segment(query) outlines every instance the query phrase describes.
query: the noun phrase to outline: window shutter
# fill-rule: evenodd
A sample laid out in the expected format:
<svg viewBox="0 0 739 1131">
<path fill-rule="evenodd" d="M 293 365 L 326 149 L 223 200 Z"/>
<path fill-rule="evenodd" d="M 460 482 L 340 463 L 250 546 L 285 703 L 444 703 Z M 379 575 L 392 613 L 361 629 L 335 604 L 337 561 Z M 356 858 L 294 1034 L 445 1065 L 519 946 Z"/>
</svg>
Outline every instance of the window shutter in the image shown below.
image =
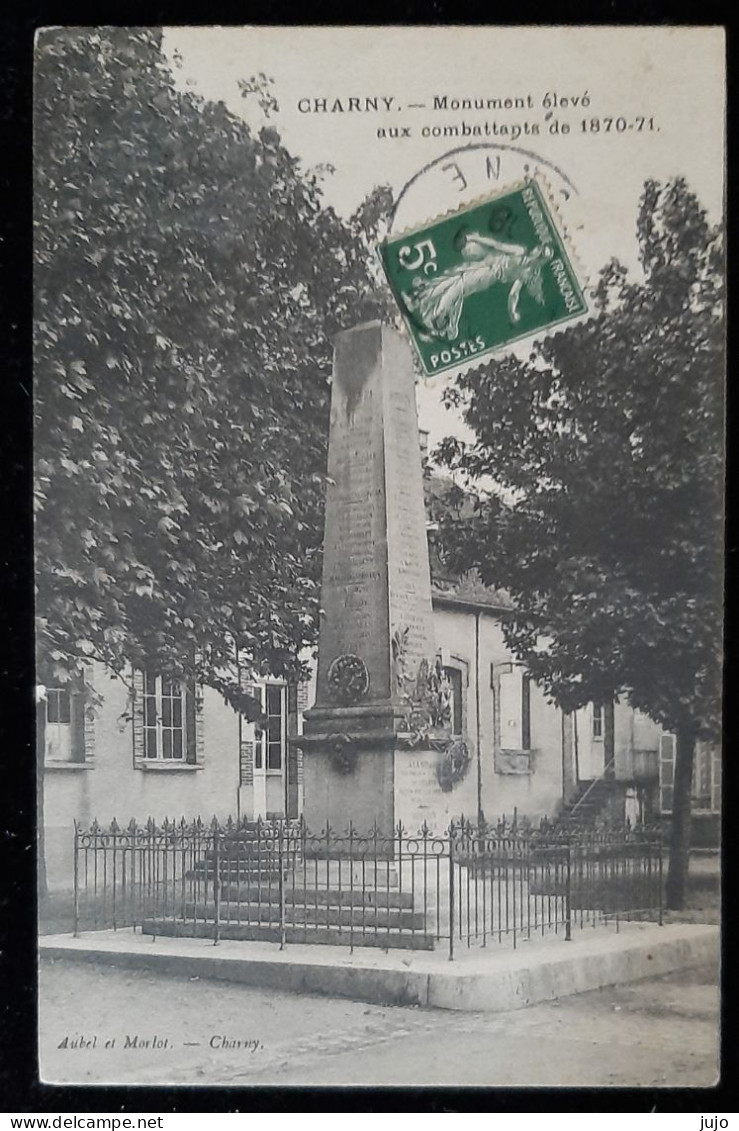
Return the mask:
<svg viewBox="0 0 739 1131">
<path fill-rule="evenodd" d="M 71 761 L 75 763 L 85 763 L 85 705 L 84 682 L 78 685 L 74 685 L 70 690 L 69 696 L 70 706 Z"/>
<path fill-rule="evenodd" d="M 286 698 L 287 722 L 287 736 L 297 734 L 298 695 L 299 684 L 292 680 L 287 683 Z"/>
<path fill-rule="evenodd" d="M 242 738 L 240 748 L 240 784 L 246 786 L 254 785 L 255 740 L 261 742 L 261 738 L 255 739 L 255 727 L 244 718 L 242 722 Z M 247 694 L 261 701 L 260 685 L 253 682 L 246 671 L 242 670 L 239 676 L 240 688 Z"/>
<path fill-rule="evenodd" d="M 96 714 L 92 701 L 92 693 L 94 689 L 91 674 L 89 670 L 83 676 L 81 689 L 82 693 L 84 720 L 83 727 L 83 741 L 84 753 L 83 760 L 88 764 L 94 762 L 95 748 L 95 724 Z"/>
<path fill-rule="evenodd" d="M 659 777 L 660 811 L 664 813 L 672 813 L 673 799 L 674 771 L 675 757 L 675 735 L 668 733 L 662 733 L 659 739 Z"/>
<path fill-rule="evenodd" d="M 203 765 L 205 752 L 204 741 L 203 708 L 202 689 L 197 685 L 193 683 L 183 686 L 183 695 L 185 702 L 186 756 L 187 763 L 195 765 Z"/>
<path fill-rule="evenodd" d="M 531 681 L 529 673 L 525 671 L 522 675 L 522 749 L 526 750 L 530 750 L 531 746 L 531 714 L 530 709 Z"/>
<path fill-rule="evenodd" d="M 145 760 L 144 727 L 144 672 L 139 669 L 134 669 L 132 673 L 132 709 L 133 756 L 134 768 L 140 768 Z"/>
<path fill-rule="evenodd" d="M 94 759 L 95 747 L 95 713 L 91 701 L 92 682 L 88 671 L 69 687 L 70 717 L 71 762 L 90 765 Z"/>
<path fill-rule="evenodd" d="M 249 786 L 253 784 L 254 776 L 254 741 L 250 739 L 242 739 L 240 749 L 240 784 L 243 786 Z"/>
</svg>

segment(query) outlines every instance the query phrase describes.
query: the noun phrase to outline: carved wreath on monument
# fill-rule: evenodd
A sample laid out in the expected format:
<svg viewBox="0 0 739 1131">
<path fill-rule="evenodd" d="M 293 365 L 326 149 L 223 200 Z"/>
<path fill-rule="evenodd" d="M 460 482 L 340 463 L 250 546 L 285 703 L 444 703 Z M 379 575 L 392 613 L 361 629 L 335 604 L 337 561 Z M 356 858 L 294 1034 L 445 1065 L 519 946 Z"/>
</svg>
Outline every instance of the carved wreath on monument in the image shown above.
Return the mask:
<svg viewBox="0 0 739 1131">
<path fill-rule="evenodd" d="M 450 731 L 452 726 L 452 687 L 446 676 L 439 655 L 432 660 L 422 659 L 415 673 L 409 671 L 407 654 L 409 630 L 407 626 L 396 630 L 392 639 L 392 650 L 395 685 L 395 693 L 405 703 L 409 731 L 425 739 L 431 731 Z"/>
<path fill-rule="evenodd" d="M 452 739 L 437 763 L 437 779 L 441 788 L 445 792 L 451 791 L 454 785 L 465 777 L 470 761 L 470 754 L 466 743 L 460 739 Z"/>
<path fill-rule="evenodd" d="M 363 660 L 354 654 L 343 654 L 333 659 L 328 670 L 328 683 L 335 697 L 343 704 L 352 704 L 365 696 L 369 688 L 369 672 Z"/>
</svg>

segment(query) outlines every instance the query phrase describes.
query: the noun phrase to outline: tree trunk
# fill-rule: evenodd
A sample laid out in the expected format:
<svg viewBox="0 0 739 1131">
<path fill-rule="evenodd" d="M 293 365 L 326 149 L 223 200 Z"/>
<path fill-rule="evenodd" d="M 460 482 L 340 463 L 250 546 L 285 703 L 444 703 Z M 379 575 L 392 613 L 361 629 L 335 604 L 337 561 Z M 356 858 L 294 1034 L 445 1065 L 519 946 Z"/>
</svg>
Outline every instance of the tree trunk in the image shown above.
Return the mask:
<svg viewBox="0 0 739 1131">
<path fill-rule="evenodd" d="M 37 705 L 36 724 L 36 814 L 37 846 L 37 889 L 39 901 L 45 899 L 48 893 L 45 852 L 44 805 L 45 724 L 46 716 L 46 704 L 44 700 Z"/>
<path fill-rule="evenodd" d="M 693 767 L 695 746 L 695 734 L 685 728 L 676 730 L 676 748 L 672 812 L 669 847 L 669 863 L 666 890 L 666 905 L 669 909 L 681 910 L 684 905 L 688 875 L 691 826 L 691 802 Z"/>
<path fill-rule="evenodd" d="M 561 724 L 562 787 L 562 800 L 563 806 L 572 801 L 577 792 L 576 767 L 575 734 L 572 714 L 560 710 Z"/>
<path fill-rule="evenodd" d="M 615 779 L 615 711 L 613 698 L 607 698 L 603 706 L 603 730 L 604 778 L 611 780 Z"/>
</svg>

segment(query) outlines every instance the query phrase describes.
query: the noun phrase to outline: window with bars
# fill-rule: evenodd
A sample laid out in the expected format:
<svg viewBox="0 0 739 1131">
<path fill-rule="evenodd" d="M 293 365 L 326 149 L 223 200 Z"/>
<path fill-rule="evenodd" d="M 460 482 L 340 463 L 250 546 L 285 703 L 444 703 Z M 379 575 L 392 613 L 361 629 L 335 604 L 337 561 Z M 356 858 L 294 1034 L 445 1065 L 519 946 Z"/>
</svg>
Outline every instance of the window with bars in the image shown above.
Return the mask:
<svg viewBox="0 0 739 1131">
<path fill-rule="evenodd" d="M 598 740 L 603 739 L 604 735 L 604 705 L 601 703 L 592 703 L 592 738 Z"/>
<path fill-rule="evenodd" d="M 144 671 L 143 676 L 143 725 L 144 747 L 143 756 L 147 759 L 171 761 L 184 761 L 187 757 L 187 734 L 185 722 L 185 699 L 187 692 L 183 685 L 151 671 Z"/>
</svg>

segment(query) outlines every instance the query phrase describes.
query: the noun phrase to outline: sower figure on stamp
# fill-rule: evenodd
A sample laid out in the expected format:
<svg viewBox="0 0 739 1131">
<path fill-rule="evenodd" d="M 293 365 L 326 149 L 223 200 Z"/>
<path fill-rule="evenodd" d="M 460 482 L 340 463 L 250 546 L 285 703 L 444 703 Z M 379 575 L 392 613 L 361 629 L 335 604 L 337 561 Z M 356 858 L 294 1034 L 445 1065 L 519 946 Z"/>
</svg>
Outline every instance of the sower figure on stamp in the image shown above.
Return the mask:
<svg viewBox="0 0 739 1131">
<path fill-rule="evenodd" d="M 486 289 L 494 282 L 510 284 L 507 303 L 509 319 L 513 325 L 521 319 L 517 304 L 524 285 L 539 304 L 544 304 L 541 264 L 554 254 L 551 248 L 538 245 L 529 252 L 524 245 L 502 241 L 462 227 L 453 242 L 465 261 L 431 278 L 416 277 L 413 282 L 412 290 L 403 294 L 403 300 L 409 313 L 422 327 L 426 339 L 439 338 L 451 341 L 457 339 L 464 300 L 467 296 Z"/>
</svg>

